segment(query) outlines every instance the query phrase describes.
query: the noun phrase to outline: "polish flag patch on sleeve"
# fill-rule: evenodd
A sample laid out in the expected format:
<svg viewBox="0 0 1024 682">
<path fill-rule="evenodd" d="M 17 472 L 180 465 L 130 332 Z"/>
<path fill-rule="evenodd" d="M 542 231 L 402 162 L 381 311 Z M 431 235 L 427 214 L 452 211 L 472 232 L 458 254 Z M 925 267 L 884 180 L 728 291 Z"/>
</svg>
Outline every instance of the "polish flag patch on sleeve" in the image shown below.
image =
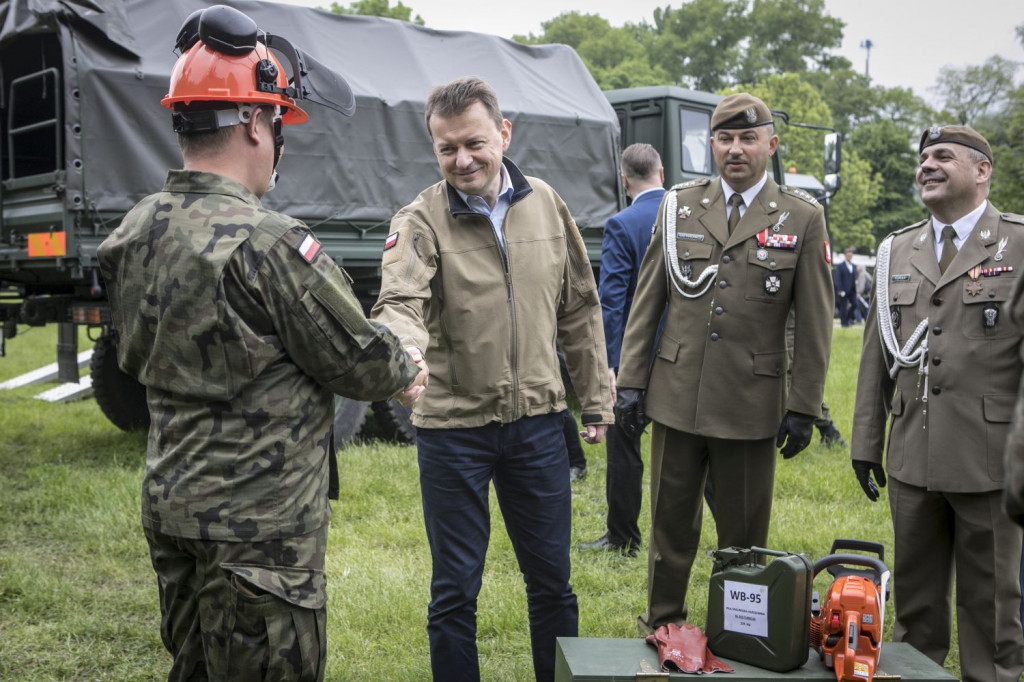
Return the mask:
<svg viewBox="0 0 1024 682">
<path fill-rule="evenodd" d="M 832 264 L 832 257 L 831 253 L 830 244 L 828 241 L 824 241 L 824 247 L 825 259 L 828 264 Z"/>
<path fill-rule="evenodd" d="M 315 239 L 312 234 L 307 234 L 298 247 L 298 251 L 300 255 L 306 262 L 311 264 L 321 248 L 321 244 Z"/>
<path fill-rule="evenodd" d="M 399 238 L 399 233 L 396 232 L 389 235 L 386 239 L 384 244 L 383 251 L 386 251 L 396 246 Z"/>
</svg>

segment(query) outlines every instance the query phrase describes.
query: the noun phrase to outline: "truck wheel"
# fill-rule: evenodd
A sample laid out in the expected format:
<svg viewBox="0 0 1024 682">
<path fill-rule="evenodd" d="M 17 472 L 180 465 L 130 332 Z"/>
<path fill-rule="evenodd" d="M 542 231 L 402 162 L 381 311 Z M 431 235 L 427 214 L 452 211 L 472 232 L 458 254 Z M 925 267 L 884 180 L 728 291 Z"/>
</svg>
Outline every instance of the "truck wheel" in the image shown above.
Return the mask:
<svg viewBox="0 0 1024 682">
<path fill-rule="evenodd" d="M 335 395 L 334 437 L 335 449 L 340 450 L 347 446 L 360 431 L 366 419 L 369 403 Z"/>
<path fill-rule="evenodd" d="M 412 408 L 403 406 L 394 399 L 385 401 L 373 402 L 372 406 L 377 423 L 383 433 L 384 438 L 403 444 L 414 444 L 416 433 L 411 419 L 412 415 Z"/>
<path fill-rule="evenodd" d="M 148 429 L 150 422 L 145 387 L 140 383 L 120 370 L 117 363 L 116 345 L 109 336 L 103 336 L 96 342 L 90 364 L 90 373 L 96 402 L 109 421 L 122 430 L 128 432 Z"/>
</svg>

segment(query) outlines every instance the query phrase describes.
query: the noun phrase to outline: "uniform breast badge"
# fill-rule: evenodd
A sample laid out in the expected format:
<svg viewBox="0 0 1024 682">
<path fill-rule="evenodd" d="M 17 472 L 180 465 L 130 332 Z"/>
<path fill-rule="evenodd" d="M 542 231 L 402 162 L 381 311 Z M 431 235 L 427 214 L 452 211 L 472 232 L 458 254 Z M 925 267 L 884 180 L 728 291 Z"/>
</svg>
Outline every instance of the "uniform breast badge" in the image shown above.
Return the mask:
<svg viewBox="0 0 1024 682">
<path fill-rule="evenodd" d="M 685 205 L 678 210 L 678 218 L 685 220 L 691 215 L 692 211 L 690 207 Z"/>
<path fill-rule="evenodd" d="M 764 287 L 767 294 L 772 295 L 776 295 L 780 290 L 782 285 L 781 278 L 776 274 L 766 274 L 764 277 Z"/>
<path fill-rule="evenodd" d="M 996 304 L 992 303 L 986 305 L 982 312 L 983 314 L 983 327 L 989 329 L 994 328 L 998 322 L 999 310 Z"/>
<path fill-rule="evenodd" d="M 1008 237 L 1003 237 L 999 242 L 997 251 L 993 259 L 998 262 L 1003 260 L 1005 251 L 1008 243 Z"/>
<path fill-rule="evenodd" d="M 756 255 L 757 260 L 762 261 L 766 261 L 768 258 L 768 254 L 767 249 L 762 247 L 757 250 Z"/>
<path fill-rule="evenodd" d="M 783 212 L 780 217 L 778 221 L 772 226 L 772 231 L 776 233 L 780 232 L 783 225 L 790 215 L 790 212 Z"/>
</svg>

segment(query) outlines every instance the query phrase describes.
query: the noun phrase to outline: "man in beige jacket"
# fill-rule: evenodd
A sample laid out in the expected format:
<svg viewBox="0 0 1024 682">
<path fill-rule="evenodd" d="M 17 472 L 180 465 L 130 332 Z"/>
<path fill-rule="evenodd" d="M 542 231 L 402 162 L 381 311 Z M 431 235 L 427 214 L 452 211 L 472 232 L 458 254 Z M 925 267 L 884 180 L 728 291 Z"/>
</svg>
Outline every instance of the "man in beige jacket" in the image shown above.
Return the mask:
<svg viewBox="0 0 1024 682">
<path fill-rule="evenodd" d="M 511 123 L 502 117 L 494 91 L 479 78 L 467 77 L 434 89 L 426 101 L 426 121 L 444 180 L 428 188 L 395 216 L 384 249 L 382 289 L 372 316 L 389 326 L 415 354 L 423 353 L 431 373 L 429 385 L 414 409 L 424 517 L 432 556 L 431 601 L 427 612 L 433 680 L 478 681 L 476 605 L 489 538 L 488 493 L 491 480 L 526 584 L 534 667 L 538 681 L 553 681 L 556 637 L 577 635 L 578 603 L 569 583 L 570 513 L 569 465 L 560 413 L 566 406 L 556 347 L 561 348 L 581 405 L 585 441 L 599 443 L 613 417 L 600 304 L 583 241 L 567 207 L 550 186 L 537 178 L 527 177 L 504 155 L 511 140 Z"/>
</svg>

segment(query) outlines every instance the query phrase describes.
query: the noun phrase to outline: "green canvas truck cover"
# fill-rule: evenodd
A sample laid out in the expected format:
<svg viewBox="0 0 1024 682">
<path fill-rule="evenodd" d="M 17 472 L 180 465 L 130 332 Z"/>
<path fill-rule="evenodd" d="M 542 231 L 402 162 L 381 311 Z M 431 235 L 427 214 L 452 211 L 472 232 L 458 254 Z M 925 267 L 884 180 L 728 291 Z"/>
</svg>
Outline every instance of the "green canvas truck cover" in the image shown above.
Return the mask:
<svg viewBox="0 0 1024 682">
<path fill-rule="evenodd" d="M 266 206 L 306 221 L 318 232 L 339 224 L 357 223 L 383 238 L 391 215 L 440 177 L 423 119 L 423 103 L 431 87 L 465 75 L 479 75 L 494 87 L 513 131 L 509 155 L 525 173 L 548 180 L 568 204 L 581 228 L 600 227 L 618 208 L 619 133 L 615 113 L 573 50 L 563 45 L 525 46 L 496 36 L 467 32 L 434 30 L 391 19 L 333 14 L 309 8 L 259 1 L 229 0 L 225 3 L 251 16 L 262 30 L 277 34 L 345 76 L 354 90 L 358 109 L 351 119 L 309 103 L 310 123 L 285 128 L 285 155 L 280 165 L 281 181 L 265 199 Z M 182 164 L 167 110 L 158 103 L 168 90 L 169 74 L 177 56 L 171 50 L 180 25 L 189 14 L 210 4 L 194 0 L 14 0 L 0 3 L 0 51 L 16 47 L 20 37 L 49 31 L 59 36 L 61 64 L 48 64 L 62 73 L 66 209 L 97 216 L 115 216 L 161 187 L 167 169 Z"/>
</svg>

